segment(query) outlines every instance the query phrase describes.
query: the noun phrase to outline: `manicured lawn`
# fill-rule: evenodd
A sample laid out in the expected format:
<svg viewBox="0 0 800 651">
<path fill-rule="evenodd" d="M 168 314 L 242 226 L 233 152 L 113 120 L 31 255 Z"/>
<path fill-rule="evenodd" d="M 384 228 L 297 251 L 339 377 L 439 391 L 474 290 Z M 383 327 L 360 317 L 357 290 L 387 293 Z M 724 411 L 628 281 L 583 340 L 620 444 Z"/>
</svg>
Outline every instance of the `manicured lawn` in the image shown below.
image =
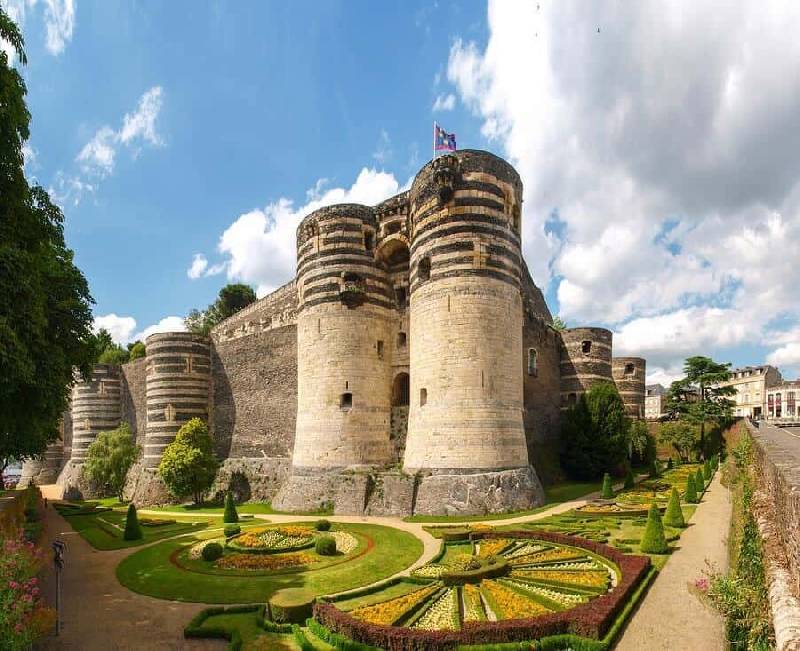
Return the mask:
<svg viewBox="0 0 800 651">
<path fill-rule="evenodd" d="M 361 534 L 371 539 L 375 546 L 365 554 L 347 562 L 319 569 L 269 575 L 239 576 L 223 576 L 193 572 L 179 568 L 170 561 L 172 555 L 186 545 L 207 536 L 200 535 L 165 541 L 139 551 L 124 559 L 117 568 L 117 576 L 121 584 L 136 592 L 170 600 L 209 603 L 263 603 L 278 589 L 293 587 L 304 587 L 320 595 L 338 592 L 365 585 L 392 575 L 411 565 L 422 553 L 422 543 L 411 534 L 387 527 L 367 524 L 337 524 L 335 528 Z"/>
</svg>

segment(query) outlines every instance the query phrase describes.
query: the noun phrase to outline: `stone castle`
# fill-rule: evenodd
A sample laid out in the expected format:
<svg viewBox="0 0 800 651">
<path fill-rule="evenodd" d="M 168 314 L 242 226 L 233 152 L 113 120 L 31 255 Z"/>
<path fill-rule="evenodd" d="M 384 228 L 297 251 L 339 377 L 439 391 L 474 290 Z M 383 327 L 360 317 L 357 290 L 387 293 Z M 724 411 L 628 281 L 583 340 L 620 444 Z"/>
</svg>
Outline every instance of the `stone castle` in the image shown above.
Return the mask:
<svg viewBox="0 0 800 651">
<path fill-rule="evenodd" d="M 65 415 L 61 442 L 50 447 L 43 460 L 26 464 L 25 474 L 42 484 L 57 479 L 71 492 L 84 491 L 79 472 L 88 447 L 99 432 L 128 421 L 145 452 L 128 478 L 127 495 L 142 504 L 169 500 L 156 472 L 161 454 L 181 425 L 196 415 L 208 422 L 222 466 L 211 493 L 231 489 L 242 499 L 271 500 L 274 506 L 287 511 L 332 508 L 337 514 L 483 513 L 533 507 L 543 502 L 542 481 L 551 482 L 557 474 L 560 414 L 596 381 L 615 381 L 631 417 L 644 416 L 645 359 L 612 357 L 612 332 L 601 328 L 555 329 L 542 293 L 533 282 L 521 254 L 522 182 L 511 164 L 485 151 L 465 150 L 433 159 L 417 175 L 410 189 L 374 207 L 354 204 L 327 206 L 306 216 L 297 228 L 297 272 L 294 280 L 214 327 L 210 339 L 187 333 L 157 333 L 146 340 L 147 357 L 121 366 L 96 365 L 91 381 L 75 384 L 70 412 Z"/>
</svg>

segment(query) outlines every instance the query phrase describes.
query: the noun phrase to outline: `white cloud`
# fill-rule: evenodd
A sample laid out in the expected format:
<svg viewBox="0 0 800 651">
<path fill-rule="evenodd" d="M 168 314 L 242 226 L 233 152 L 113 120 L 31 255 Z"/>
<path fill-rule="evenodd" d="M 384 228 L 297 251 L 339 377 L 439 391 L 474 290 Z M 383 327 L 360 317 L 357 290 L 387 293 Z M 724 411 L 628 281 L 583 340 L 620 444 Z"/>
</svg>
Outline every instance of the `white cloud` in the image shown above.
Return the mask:
<svg viewBox="0 0 800 651">
<path fill-rule="evenodd" d="M 114 160 L 116 152 L 115 148 L 118 140 L 116 132 L 108 126 L 104 126 L 96 132 L 92 139 L 84 145 L 76 158 L 84 173 L 98 176 L 102 178 L 113 172 Z"/>
<path fill-rule="evenodd" d="M 796 341 L 780 347 L 771 352 L 767 357 L 767 363 L 778 366 L 800 367 L 800 341 Z"/>
<path fill-rule="evenodd" d="M 60 171 L 57 172 L 53 183 L 48 189 L 48 193 L 56 203 L 62 206 L 71 204 L 77 206 L 80 202 L 84 195 L 96 192 L 96 184 L 84 180 L 78 176 L 71 176 Z"/>
<path fill-rule="evenodd" d="M 131 340 L 134 341 L 138 340 L 145 341 L 147 337 L 155 333 L 170 332 L 181 332 L 186 331 L 186 328 L 183 317 L 177 316 L 167 316 L 156 323 L 136 333 Z"/>
<path fill-rule="evenodd" d="M 58 55 L 64 50 L 66 44 L 71 40 L 75 21 L 75 5 L 73 0 L 44 0 L 46 33 L 46 47 L 51 54 Z"/>
<path fill-rule="evenodd" d="M 153 145 L 160 145 L 164 143 L 156 130 L 155 123 L 161 109 L 163 101 L 163 89 L 159 86 L 155 86 L 143 94 L 135 111 L 125 115 L 122 127 L 118 135 L 120 143 L 130 144 L 140 140 L 147 142 Z"/>
<path fill-rule="evenodd" d="M 193 257 L 192 262 L 187 272 L 187 276 L 191 279 L 196 279 L 201 277 L 208 267 L 208 259 L 201 253 L 196 253 Z"/>
<path fill-rule="evenodd" d="M 392 155 L 391 141 L 388 133 L 386 130 L 382 130 L 374 153 L 373 154 L 373 158 L 382 165 L 384 165 L 391 159 Z"/>
<path fill-rule="evenodd" d="M 136 321 L 133 317 L 127 316 L 119 316 L 115 313 L 111 313 L 106 315 L 95 317 L 93 324 L 95 332 L 102 328 L 106 329 L 110 333 L 113 340 L 120 345 L 125 345 L 133 340 L 131 336 L 136 327 Z"/>
<path fill-rule="evenodd" d="M 454 94 L 450 93 L 446 94 L 439 94 L 435 100 L 432 109 L 435 112 L 446 111 L 450 111 L 454 110 L 456 98 Z"/>
<path fill-rule="evenodd" d="M 392 174 L 373 169 L 363 168 L 351 188 L 332 188 L 322 191 L 326 183 L 318 182 L 308 194 L 309 201 L 296 209 L 293 200 L 281 198 L 262 209 L 256 209 L 241 215 L 225 230 L 220 239 L 217 250 L 227 258 L 222 262 L 205 271 L 208 276 L 212 270 L 226 269 L 228 279 L 256 285 L 258 295 L 262 296 L 286 282 L 294 276 L 296 257 L 296 228 L 303 217 L 313 211 L 327 205 L 350 202 L 374 205 L 400 191 L 399 184 Z"/>
<path fill-rule="evenodd" d="M 615 351 L 646 355 L 666 375 L 678 367 L 681 355 L 726 350 L 745 343 L 762 344 L 769 322 L 778 317 L 797 324 L 800 306 L 793 298 L 800 283 L 800 268 L 796 263 L 796 242 L 800 240 L 800 75 L 800 4 L 757 0 L 727 5 L 692 2 L 585 3 L 575 0 L 535 3 L 497 0 L 488 4 L 489 37 L 485 46 L 456 40 L 450 52 L 447 76 L 463 102 L 482 120 L 482 131 L 518 168 L 525 184 L 524 249 L 533 274 L 540 284 L 556 283 L 560 314 L 573 323 L 603 323 L 616 329 Z M 773 359 L 790 359 L 791 351 L 775 352 Z"/>
</svg>

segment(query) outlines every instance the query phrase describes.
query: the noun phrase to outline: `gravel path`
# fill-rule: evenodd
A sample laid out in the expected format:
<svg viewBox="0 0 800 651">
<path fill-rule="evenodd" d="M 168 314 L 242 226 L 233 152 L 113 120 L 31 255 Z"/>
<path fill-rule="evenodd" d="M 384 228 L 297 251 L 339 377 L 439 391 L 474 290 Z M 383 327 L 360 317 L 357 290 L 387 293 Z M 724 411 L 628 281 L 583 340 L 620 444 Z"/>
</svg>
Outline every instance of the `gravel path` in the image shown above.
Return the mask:
<svg viewBox="0 0 800 651">
<path fill-rule="evenodd" d="M 616 647 L 616 651 L 676 651 L 715 651 L 724 649 L 726 645 L 723 621 L 720 615 L 702 602 L 688 589 L 709 565 L 723 571 L 727 568 L 727 539 L 731 516 L 730 492 L 720 484 L 719 471 L 692 519 L 692 524 L 683 532 L 679 545 L 653 583 L 640 606 L 635 613 Z"/>
</svg>

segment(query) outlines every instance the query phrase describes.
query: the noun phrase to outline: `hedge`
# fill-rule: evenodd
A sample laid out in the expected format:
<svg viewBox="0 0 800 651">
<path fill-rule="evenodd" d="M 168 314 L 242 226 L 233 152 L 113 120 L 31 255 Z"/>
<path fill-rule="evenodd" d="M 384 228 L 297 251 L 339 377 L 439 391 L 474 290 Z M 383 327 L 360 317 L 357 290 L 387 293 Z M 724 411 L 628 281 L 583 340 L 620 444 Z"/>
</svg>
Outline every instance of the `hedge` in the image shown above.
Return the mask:
<svg viewBox="0 0 800 651">
<path fill-rule="evenodd" d="M 184 629 L 184 638 L 224 639 L 229 641 L 228 651 L 239 651 L 243 644 L 240 632 L 236 629 L 229 629 L 221 627 L 202 627 L 203 623 L 210 617 L 215 615 L 254 612 L 259 622 L 263 621 L 264 617 L 265 605 L 253 604 L 228 607 L 212 607 L 203 610 L 194 617 Z"/>
<path fill-rule="evenodd" d="M 649 557 L 626 555 L 602 543 L 548 531 L 527 530 L 510 532 L 483 532 L 473 534 L 478 538 L 500 538 L 509 537 L 536 539 L 583 548 L 617 564 L 622 575 L 616 587 L 607 593 L 569 610 L 546 614 L 534 618 L 487 622 L 466 622 L 461 631 L 424 631 L 398 627 L 370 624 L 338 609 L 331 603 L 318 602 L 313 605 L 314 618 L 323 626 L 351 640 L 391 651 L 448 651 L 460 645 L 488 643 L 523 642 L 559 635 L 569 634 L 597 640 L 603 637 L 614 622 L 616 616 L 624 608 L 651 565 Z"/>
<path fill-rule="evenodd" d="M 270 620 L 281 623 L 303 623 L 312 613 L 312 605 L 316 594 L 304 588 L 286 588 L 276 592 L 268 601 Z"/>
</svg>

